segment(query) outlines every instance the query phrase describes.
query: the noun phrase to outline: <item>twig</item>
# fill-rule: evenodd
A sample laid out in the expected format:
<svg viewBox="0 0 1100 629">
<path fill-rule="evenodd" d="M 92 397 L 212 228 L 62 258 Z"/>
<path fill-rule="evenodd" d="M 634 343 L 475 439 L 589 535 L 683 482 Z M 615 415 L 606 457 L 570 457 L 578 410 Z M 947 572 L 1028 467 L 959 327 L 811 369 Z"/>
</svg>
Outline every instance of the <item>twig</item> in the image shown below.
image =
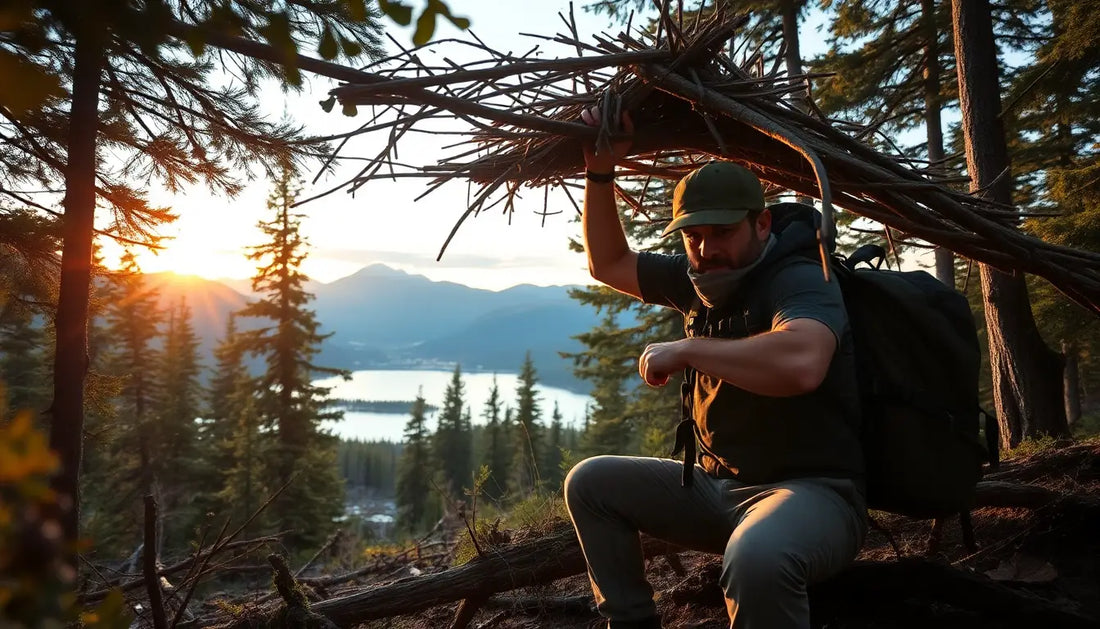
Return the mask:
<svg viewBox="0 0 1100 629">
<path fill-rule="evenodd" d="M 144 575 L 154 627 L 156 629 L 164 629 L 168 628 L 163 602 L 160 577 L 157 573 L 157 536 L 156 532 L 157 524 L 157 504 L 153 495 L 145 495 L 144 500 L 144 536 L 143 557 Z"/>
</svg>

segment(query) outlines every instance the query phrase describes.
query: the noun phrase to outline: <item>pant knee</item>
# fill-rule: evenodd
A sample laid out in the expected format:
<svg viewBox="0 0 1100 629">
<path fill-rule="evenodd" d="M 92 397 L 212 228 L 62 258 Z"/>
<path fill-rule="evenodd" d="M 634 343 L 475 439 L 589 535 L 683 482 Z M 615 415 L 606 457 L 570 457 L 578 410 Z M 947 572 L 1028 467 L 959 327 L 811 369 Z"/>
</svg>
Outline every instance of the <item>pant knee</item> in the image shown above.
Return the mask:
<svg viewBox="0 0 1100 629">
<path fill-rule="evenodd" d="M 806 569 L 799 557 L 779 549 L 770 548 L 763 544 L 731 542 L 724 553 L 720 584 L 727 597 L 738 601 L 742 604 L 776 599 L 805 592 L 806 583 Z"/>
<path fill-rule="evenodd" d="M 567 507 L 588 499 L 599 486 L 606 482 L 608 456 L 596 456 L 584 460 L 576 464 L 569 472 L 564 480 L 563 491 Z"/>
</svg>

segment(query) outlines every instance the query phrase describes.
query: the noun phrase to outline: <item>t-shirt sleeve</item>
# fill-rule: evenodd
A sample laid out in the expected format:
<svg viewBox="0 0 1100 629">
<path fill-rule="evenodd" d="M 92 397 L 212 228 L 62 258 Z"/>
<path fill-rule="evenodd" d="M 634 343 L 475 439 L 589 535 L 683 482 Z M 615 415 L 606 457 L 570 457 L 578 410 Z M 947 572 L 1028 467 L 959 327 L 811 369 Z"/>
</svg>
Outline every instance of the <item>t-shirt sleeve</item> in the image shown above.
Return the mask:
<svg viewBox="0 0 1100 629">
<path fill-rule="evenodd" d="M 844 304 L 838 281 L 835 277 L 826 283 L 820 264 L 808 261 L 792 264 L 780 270 L 771 283 L 770 294 L 773 305 L 773 313 L 772 325 L 773 329 L 797 319 L 812 319 L 820 322 L 831 329 L 839 342 L 848 326 L 848 317 Z"/>
<path fill-rule="evenodd" d="M 687 273 L 689 266 L 686 255 L 672 255 L 649 252 L 639 252 L 637 264 L 638 281 L 643 302 L 674 308 L 682 312 L 688 311 L 695 299 L 695 292 Z"/>
</svg>

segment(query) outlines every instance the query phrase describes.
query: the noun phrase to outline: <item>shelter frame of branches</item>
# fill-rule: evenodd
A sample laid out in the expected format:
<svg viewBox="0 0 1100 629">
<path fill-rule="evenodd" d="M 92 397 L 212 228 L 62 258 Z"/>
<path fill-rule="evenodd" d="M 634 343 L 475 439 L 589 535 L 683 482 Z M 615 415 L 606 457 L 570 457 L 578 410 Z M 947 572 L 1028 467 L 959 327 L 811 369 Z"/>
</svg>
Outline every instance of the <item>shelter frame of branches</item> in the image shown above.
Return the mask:
<svg viewBox="0 0 1100 629">
<path fill-rule="evenodd" d="M 1019 230 L 1020 211 L 953 187 L 967 179 L 945 176 L 926 162 L 880 152 L 863 142 L 876 128 L 828 119 L 813 107 L 805 114 L 784 97 L 807 90 L 811 76 L 787 77 L 777 67 L 765 72 L 735 41 L 747 18 L 720 10 L 688 21 L 665 10 L 654 32 L 628 27 L 617 36 L 597 35 L 591 44 L 580 39 L 572 16 L 561 15 L 569 34 L 538 38 L 573 47 L 578 56 L 563 59 L 537 60 L 540 45 L 520 56 L 498 52 L 481 42 L 464 42 L 488 55 L 482 62 L 460 65 L 446 58 L 442 67 L 425 64 L 425 48 L 406 50 L 362 72 L 344 70 L 339 77 L 347 82 L 330 93 L 348 111 L 369 106 L 374 113 L 364 125 L 342 136 L 344 140 L 373 131 L 388 130 L 388 143 L 353 177 L 323 195 L 345 188 L 352 193 L 374 179 L 423 176 L 432 180 L 423 196 L 452 180 L 468 180 L 476 189 L 440 251 L 440 257 L 466 218 L 502 205 L 502 212 L 512 212 L 520 188 L 564 188 L 579 213 L 572 192 L 583 187 L 582 143 L 595 141 L 599 148 L 615 138 L 620 112 L 629 111 L 636 126 L 630 158 L 621 166 L 616 187 L 618 198 L 648 219 L 659 221 L 668 208 L 646 205 L 646 192 L 653 178 L 675 180 L 710 159 L 728 159 L 744 165 L 762 179 L 770 195 L 795 193 L 819 199 L 824 218 L 820 237 L 824 252 L 835 244 L 833 205 L 883 224 L 889 239 L 920 239 L 1009 273 L 1024 272 L 1041 276 L 1077 303 L 1100 315 L 1100 254 L 1046 243 Z M 431 165 L 406 165 L 397 159 L 398 142 L 411 131 L 424 131 L 431 120 L 454 119 L 470 126 L 451 154 Z M 602 108 L 602 128 L 581 124 L 580 111 L 593 105 Z M 751 59 L 742 66 L 733 61 L 738 55 Z"/>
</svg>

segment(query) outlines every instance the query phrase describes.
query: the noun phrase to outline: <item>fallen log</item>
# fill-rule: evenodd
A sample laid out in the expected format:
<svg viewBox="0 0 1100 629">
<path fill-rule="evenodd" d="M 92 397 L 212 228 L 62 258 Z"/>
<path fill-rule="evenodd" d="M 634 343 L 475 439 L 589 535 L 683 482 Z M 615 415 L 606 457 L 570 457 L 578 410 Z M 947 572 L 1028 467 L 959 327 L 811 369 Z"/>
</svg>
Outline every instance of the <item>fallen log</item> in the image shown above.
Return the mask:
<svg viewBox="0 0 1100 629">
<path fill-rule="evenodd" d="M 467 599 L 482 599 L 497 593 L 549 582 L 584 572 L 585 562 L 571 525 L 563 524 L 535 540 L 499 549 L 486 549 L 485 554 L 461 566 L 436 574 L 410 578 L 343 597 L 315 603 L 312 610 L 324 615 L 340 626 L 349 626 L 368 620 L 418 612 L 436 606 Z M 682 550 L 655 539 L 648 539 L 642 544 L 648 558 Z"/>
<path fill-rule="evenodd" d="M 1095 517 L 1100 516 L 1100 497 L 1090 495 L 1056 491 L 1035 485 L 1013 483 L 1002 481 L 980 481 L 977 486 L 975 501 L 975 507 L 1003 507 L 1022 508 L 1035 510 L 1057 504 L 1063 511 Z"/>
</svg>

